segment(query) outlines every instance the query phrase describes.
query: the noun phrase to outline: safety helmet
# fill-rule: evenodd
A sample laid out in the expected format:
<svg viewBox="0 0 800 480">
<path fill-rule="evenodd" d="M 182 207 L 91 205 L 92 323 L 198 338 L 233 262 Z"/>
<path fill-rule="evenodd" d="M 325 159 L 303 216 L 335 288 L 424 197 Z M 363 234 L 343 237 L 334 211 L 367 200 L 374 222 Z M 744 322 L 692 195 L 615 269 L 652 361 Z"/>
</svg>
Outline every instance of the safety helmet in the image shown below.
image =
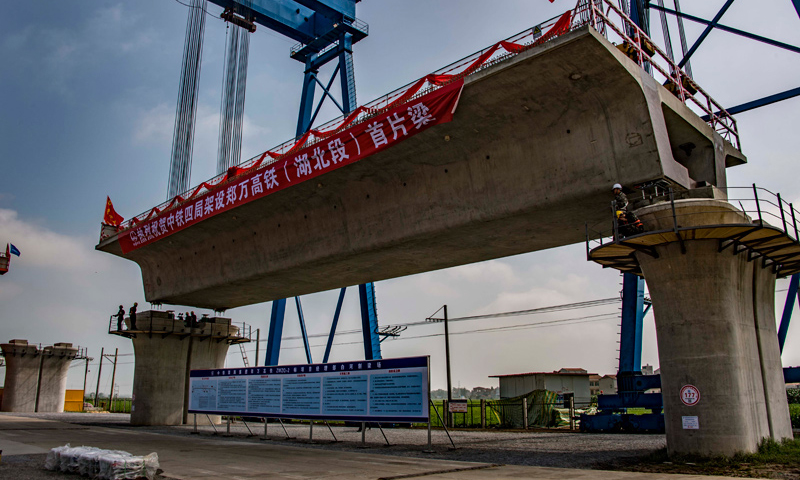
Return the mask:
<svg viewBox="0 0 800 480">
<path fill-rule="evenodd" d="M 618 189 L 622 190 L 622 186 L 618 183 L 615 183 L 612 188 L 612 190 L 617 189 Z"/>
<path fill-rule="evenodd" d="M 623 212 L 624 211 L 618 210 L 614 213 L 616 213 L 616 217 L 619 219 L 622 216 Z"/>
</svg>

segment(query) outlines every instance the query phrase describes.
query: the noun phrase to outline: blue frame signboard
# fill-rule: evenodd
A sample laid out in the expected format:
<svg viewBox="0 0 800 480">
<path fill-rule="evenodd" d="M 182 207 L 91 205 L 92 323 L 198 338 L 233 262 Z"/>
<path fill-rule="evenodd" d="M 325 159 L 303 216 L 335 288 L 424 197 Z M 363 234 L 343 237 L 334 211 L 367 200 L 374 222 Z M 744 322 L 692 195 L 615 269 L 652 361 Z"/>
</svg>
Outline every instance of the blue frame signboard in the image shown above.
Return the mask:
<svg viewBox="0 0 800 480">
<path fill-rule="evenodd" d="M 406 422 L 429 423 L 429 356 L 418 357 L 280 366 L 272 366 L 191 371 L 189 413 L 235 415 L 276 418 L 319 419 L 382 422 Z"/>
</svg>

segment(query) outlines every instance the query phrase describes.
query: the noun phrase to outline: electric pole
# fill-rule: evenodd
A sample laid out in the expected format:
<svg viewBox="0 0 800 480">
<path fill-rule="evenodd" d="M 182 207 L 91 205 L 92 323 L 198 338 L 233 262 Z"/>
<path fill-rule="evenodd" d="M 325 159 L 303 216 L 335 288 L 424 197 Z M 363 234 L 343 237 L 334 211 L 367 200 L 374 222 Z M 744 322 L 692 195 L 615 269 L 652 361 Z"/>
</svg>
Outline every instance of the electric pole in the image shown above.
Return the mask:
<svg viewBox="0 0 800 480">
<path fill-rule="evenodd" d="M 97 377 L 97 382 L 94 401 L 94 406 L 97 407 L 98 405 L 99 386 L 100 382 L 102 367 L 103 360 L 104 356 L 104 346 L 101 350 L 100 364 L 99 365 Z"/>
<path fill-rule="evenodd" d="M 109 399 L 109 411 L 111 411 L 114 394 L 114 388 L 115 376 L 117 364 L 118 352 L 118 348 L 115 348 L 114 361 L 114 363 L 112 373 L 111 387 L 111 391 Z"/>
<path fill-rule="evenodd" d="M 444 314 L 444 318 L 438 318 L 430 317 L 426 319 L 427 321 L 436 322 L 444 321 L 446 367 L 447 389 L 447 397 L 448 411 L 444 412 L 446 420 L 447 426 L 452 425 L 452 416 L 449 410 L 452 403 L 452 393 L 451 370 L 449 339 L 448 310 L 446 304 L 442 307 Z"/>
</svg>

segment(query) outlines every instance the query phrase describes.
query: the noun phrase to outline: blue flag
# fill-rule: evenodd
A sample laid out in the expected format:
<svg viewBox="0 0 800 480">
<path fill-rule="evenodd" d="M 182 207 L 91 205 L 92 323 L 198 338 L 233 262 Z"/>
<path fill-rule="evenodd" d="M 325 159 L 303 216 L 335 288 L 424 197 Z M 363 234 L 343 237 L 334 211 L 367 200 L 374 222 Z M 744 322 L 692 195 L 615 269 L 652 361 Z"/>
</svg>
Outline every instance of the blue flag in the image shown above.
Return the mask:
<svg viewBox="0 0 800 480">
<path fill-rule="evenodd" d="M 10 244 L 10 253 L 16 255 L 16 256 L 20 256 L 20 253 L 19 249 L 12 244 Z"/>
</svg>

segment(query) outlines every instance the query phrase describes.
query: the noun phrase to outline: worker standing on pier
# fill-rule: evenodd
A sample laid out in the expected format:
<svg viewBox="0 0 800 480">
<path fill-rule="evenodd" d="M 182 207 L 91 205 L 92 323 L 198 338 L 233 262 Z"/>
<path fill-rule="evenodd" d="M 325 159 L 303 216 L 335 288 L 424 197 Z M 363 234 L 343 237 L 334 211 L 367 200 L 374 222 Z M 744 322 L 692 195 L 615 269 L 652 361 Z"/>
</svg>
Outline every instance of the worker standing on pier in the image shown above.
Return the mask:
<svg viewBox="0 0 800 480">
<path fill-rule="evenodd" d="M 136 315 L 138 303 L 136 301 L 131 308 L 129 310 L 130 326 L 130 330 L 136 330 Z"/>
<path fill-rule="evenodd" d="M 117 318 L 117 329 L 118 331 L 122 331 L 122 326 L 124 318 L 125 312 L 123 305 L 120 305 L 117 314 L 115 315 Z"/>
</svg>

